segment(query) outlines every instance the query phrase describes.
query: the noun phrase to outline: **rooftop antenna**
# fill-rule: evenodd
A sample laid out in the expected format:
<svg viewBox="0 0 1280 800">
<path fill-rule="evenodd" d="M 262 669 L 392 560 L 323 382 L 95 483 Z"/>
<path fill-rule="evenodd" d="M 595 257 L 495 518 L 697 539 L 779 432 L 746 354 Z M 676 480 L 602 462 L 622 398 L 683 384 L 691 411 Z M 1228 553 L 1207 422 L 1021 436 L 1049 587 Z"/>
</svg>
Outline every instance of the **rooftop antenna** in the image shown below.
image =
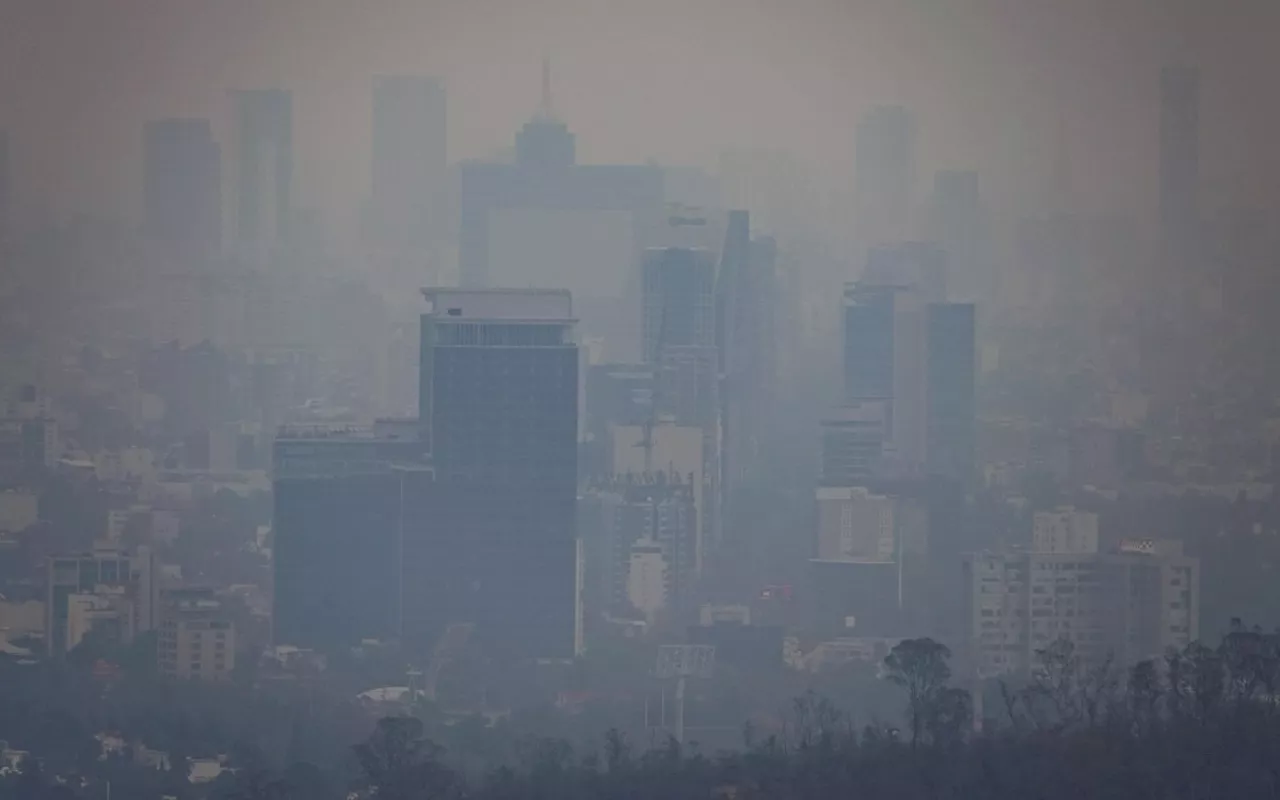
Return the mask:
<svg viewBox="0 0 1280 800">
<path fill-rule="evenodd" d="M 550 120 L 555 118 L 552 101 L 551 82 L 551 69 L 549 56 L 544 56 L 542 63 L 542 89 L 541 98 L 540 115 L 543 119 Z"/>
</svg>

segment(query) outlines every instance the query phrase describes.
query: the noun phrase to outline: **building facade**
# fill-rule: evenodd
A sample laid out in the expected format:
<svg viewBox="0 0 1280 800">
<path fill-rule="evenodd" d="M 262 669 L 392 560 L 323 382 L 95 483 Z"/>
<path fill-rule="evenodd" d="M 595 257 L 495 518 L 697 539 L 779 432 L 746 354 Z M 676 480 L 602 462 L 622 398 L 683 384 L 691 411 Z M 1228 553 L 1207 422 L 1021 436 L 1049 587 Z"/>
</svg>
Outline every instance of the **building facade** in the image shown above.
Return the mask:
<svg viewBox="0 0 1280 800">
<path fill-rule="evenodd" d="M 1038 653 L 1060 639 L 1070 640 L 1083 665 L 1097 666 L 1112 658 L 1121 667 L 1145 658 L 1159 658 L 1169 647 L 1181 648 L 1198 638 L 1199 560 L 1184 556 L 1176 542 L 1150 542 L 1123 544 L 1116 552 L 984 553 L 967 556 L 964 569 L 968 603 L 968 665 L 981 677 L 1027 673 L 1038 665 Z"/>
<path fill-rule="evenodd" d="M 46 643 L 49 656 L 63 656 L 93 627 L 89 619 L 95 611 L 107 611 L 116 621 L 121 641 L 128 642 L 134 635 L 155 629 L 158 600 L 158 577 L 154 554 L 146 547 L 131 551 L 110 547 L 102 547 L 88 553 L 49 557 L 46 569 Z M 81 621 L 75 626 L 71 625 L 73 615 Z"/>
<path fill-rule="evenodd" d="M 238 123 L 236 186 L 237 237 L 240 243 L 255 247 L 270 245 L 284 234 L 292 212 L 291 196 L 293 175 L 293 113 L 291 92 L 279 89 L 236 91 Z"/>
<path fill-rule="evenodd" d="M 447 586 L 455 586 L 456 596 L 446 607 L 459 614 L 472 608 L 477 637 L 513 653 L 537 657 L 571 657 L 579 646 L 576 516 L 578 449 L 579 354 L 570 294 L 562 290 L 437 290 L 424 290 L 429 307 L 422 319 L 419 422 L 429 443 L 435 480 L 450 497 L 451 555 L 438 561 L 452 568 Z"/>
<path fill-rule="evenodd" d="M 215 255 L 222 243 L 221 152 L 213 137 L 210 121 L 206 119 L 164 119 L 148 123 L 145 128 L 143 145 L 145 222 L 147 231 L 152 240 L 162 243 L 175 255 L 195 258 Z"/>
<path fill-rule="evenodd" d="M 236 640 L 234 623 L 228 619 L 213 591 L 205 589 L 178 589 L 162 592 L 157 654 L 160 673 L 169 679 L 184 680 L 225 681 L 230 679 L 236 663 Z"/>
</svg>

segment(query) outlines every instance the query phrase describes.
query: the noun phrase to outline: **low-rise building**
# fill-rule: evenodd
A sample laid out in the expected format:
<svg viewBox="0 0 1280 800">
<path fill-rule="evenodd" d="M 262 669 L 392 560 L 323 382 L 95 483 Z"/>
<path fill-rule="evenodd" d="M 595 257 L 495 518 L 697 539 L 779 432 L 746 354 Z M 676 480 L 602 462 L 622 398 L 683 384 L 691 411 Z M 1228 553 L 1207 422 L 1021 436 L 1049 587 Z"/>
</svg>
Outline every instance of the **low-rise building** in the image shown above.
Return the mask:
<svg viewBox="0 0 1280 800">
<path fill-rule="evenodd" d="M 221 603 L 211 589 L 173 589 L 163 593 L 157 653 L 160 672 L 170 679 L 219 681 L 229 679 L 235 664 L 235 626 L 227 617 Z"/>
</svg>

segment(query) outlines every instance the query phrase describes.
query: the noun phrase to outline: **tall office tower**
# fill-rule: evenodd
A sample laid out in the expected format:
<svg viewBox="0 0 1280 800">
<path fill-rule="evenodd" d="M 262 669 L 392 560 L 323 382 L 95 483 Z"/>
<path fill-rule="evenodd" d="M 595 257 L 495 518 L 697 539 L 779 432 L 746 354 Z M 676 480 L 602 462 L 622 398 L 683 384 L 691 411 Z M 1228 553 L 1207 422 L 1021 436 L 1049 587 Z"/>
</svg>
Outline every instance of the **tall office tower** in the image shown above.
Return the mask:
<svg viewBox="0 0 1280 800">
<path fill-rule="evenodd" d="M 717 350 L 715 257 L 710 249 L 687 247 L 648 248 L 643 261 L 642 339 L 644 360 L 656 367 L 651 432 L 659 418 L 702 431 L 702 468 L 699 512 L 702 555 L 719 541 L 721 498 L 721 438 L 719 390 L 719 359 Z M 646 455 L 653 445 L 646 434 Z"/>
<path fill-rule="evenodd" d="M 761 433 L 770 427 L 773 388 L 776 378 L 776 341 L 775 316 L 778 297 L 776 286 L 776 244 L 770 236 L 751 240 L 747 211 L 731 211 L 717 279 L 717 339 L 721 368 L 721 412 L 724 431 L 722 475 L 729 491 L 757 464 Z"/>
<path fill-rule="evenodd" d="M 604 340 L 610 361 L 638 361 L 640 351 L 639 276 L 643 255 L 663 217 L 663 170 L 655 165 L 577 164 L 574 136 L 552 110 L 549 74 L 544 71 L 544 95 L 541 109 L 515 136 L 515 163 L 466 162 L 460 168 L 458 251 L 459 282 L 466 287 L 558 287 L 572 291 L 579 332 Z"/>
<path fill-rule="evenodd" d="M 930 474 L 964 482 L 972 476 L 975 464 L 976 418 L 975 377 L 976 373 L 975 306 L 969 303 L 935 303 L 928 306 L 927 453 Z"/>
<path fill-rule="evenodd" d="M 1178 250 L 1194 241 L 1195 231 L 1199 224 L 1198 190 L 1199 176 L 1199 73 L 1197 68 L 1184 65 L 1170 65 L 1161 71 L 1160 150 L 1160 216 L 1162 231 L 1167 244 Z"/>
<path fill-rule="evenodd" d="M 436 479 L 452 498 L 445 517 L 454 538 L 436 542 L 441 554 L 423 584 L 438 612 L 465 615 L 461 620 L 477 624 L 476 634 L 493 649 L 530 657 L 571 657 L 581 643 L 578 610 L 578 546 L 575 532 L 577 487 L 579 358 L 570 292 L 563 290 L 500 290 L 424 289 L 429 308 L 422 316 L 419 421 L 428 435 Z"/>
<path fill-rule="evenodd" d="M 374 79 L 372 134 L 372 191 L 369 221 L 373 238 L 379 247 L 395 252 L 421 255 L 436 236 L 441 234 L 447 196 L 447 113 L 445 88 L 437 79 L 418 76 L 384 76 Z"/>
<path fill-rule="evenodd" d="M 221 243 L 221 155 L 207 119 L 164 119 L 147 123 L 144 132 L 144 201 L 147 232 L 152 239 L 167 245 L 171 252 L 179 256 L 204 257 L 215 254 Z"/>
<path fill-rule="evenodd" d="M 270 244 L 284 234 L 291 214 L 291 191 L 293 167 L 292 96 L 286 89 L 237 91 L 238 126 L 236 192 L 237 237 L 242 244 L 259 247 Z"/>
<path fill-rule="evenodd" d="M 860 243 L 867 246 L 909 238 L 915 175 L 916 123 L 908 110 L 897 106 L 878 106 L 868 111 L 857 125 L 855 147 L 855 225 Z"/>
<path fill-rule="evenodd" d="M 846 287 L 844 302 L 844 405 L 851 406 L 879 403 L 883 408 L 885 434 L 884 464 L 894 471 L 917 472 L 924 467 L 927 448 L 927 306 L 925 293 L 913 285 L 881 285 L 859 282 Z"/>
<path fill-rule="evenodd" d="M 929 214 L 930 235 L 946 253 L 947 263 L 948 288 L 954 293 L 967 298 L 990 298 L 994 289 L 994 277 L 991 270 L 986 213 L 983 207 L 979 187 L 979 174 L 975 171 L 959 171 L 943 170 L 935 173 L 934 187 Z"/>
<path fill-rule="evenodd" d="M 657 403 L 660 412 L 673 414 L 681 424 L 709 425 L 717 413 L 716 392 L 719 364 L 716 346 L 716 285 L 714 255 L 710 250 L 689 248 L 651 248 L 646 251 L 643 266 L 643 303 L 642 330 L 645 362 L 659 365 Z"/>
</svg>

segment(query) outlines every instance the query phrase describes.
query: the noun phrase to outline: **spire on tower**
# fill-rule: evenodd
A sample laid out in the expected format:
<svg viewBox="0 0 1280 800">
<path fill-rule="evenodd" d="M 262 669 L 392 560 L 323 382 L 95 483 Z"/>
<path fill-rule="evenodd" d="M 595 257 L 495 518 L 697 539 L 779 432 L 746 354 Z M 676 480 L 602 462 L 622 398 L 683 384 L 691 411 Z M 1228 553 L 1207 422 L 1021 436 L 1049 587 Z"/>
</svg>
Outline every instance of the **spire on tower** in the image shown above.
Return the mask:
<svg viewBox="0 0 1280 800">
<path fill-rule="evenodd" d="M 539 114 L 542 118 L 547 120 L 554 119 L 555 115 L 552 101 L 551 82 L 551 69 L 549 56 L 544 56 L 542 64 L 542 90 L 540 110 Z"/>
</svg>

